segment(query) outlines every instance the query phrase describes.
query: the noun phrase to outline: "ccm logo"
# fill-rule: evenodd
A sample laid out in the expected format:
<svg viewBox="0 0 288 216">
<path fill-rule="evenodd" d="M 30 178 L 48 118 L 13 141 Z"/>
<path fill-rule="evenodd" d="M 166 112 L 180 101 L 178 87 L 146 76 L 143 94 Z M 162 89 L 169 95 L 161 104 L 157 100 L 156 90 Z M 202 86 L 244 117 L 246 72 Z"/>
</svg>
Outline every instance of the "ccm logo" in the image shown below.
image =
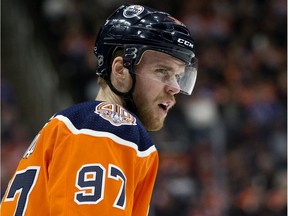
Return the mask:
<svg viewBox="0 0 288 216">
<path fill-rule="evenodd" d="M 177 42 L 181 44 L 185 44 L 184 45 L 189 47 L 192 48 L 193 48 L 194 45 L 190 42 L 181 38 L 178 38 Z"/>
</svg>

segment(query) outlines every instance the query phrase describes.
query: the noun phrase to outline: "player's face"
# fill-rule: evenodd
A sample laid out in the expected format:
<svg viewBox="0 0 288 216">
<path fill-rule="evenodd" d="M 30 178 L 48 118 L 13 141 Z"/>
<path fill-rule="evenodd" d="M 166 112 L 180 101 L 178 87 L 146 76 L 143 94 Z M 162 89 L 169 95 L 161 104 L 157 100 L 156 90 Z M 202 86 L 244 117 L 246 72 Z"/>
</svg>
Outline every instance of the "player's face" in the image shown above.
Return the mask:
<svg viewBox="0 0 288 216">
<path fill-rule="evenodd" d="M 137 115 L 147 130 L 152 131 L 159 130 L 163 127 L 164 121 L 170 108 L 175 104 L 175 97 L 173 97 L 181 91 L 177 82 L 177 77 L 184 73 L 185 65 L 179 60 L 169 55 L 155 51 L 146 51 L 142 57 L 139 64 L 135 66 L 136 78 L 136 84 L 133 96 L 134 101 L 137 108 Z"/>
</svg>

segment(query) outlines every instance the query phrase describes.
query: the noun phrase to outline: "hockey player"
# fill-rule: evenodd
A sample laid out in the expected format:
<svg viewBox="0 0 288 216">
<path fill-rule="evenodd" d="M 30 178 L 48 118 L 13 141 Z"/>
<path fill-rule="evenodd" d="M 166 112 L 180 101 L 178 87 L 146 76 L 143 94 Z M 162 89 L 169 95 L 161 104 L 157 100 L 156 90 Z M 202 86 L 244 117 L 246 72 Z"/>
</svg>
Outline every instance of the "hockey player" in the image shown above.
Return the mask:
<svg viewBox="0 0 288 216">
<path fill-rule="evenodd" d="M 195 83 L 197 71 L 194 49 L 194 43 L 188 30 L 181 22 L 166 13 L 139 5 L 123 5 L 116 10 L 106 21 L 100 31 L 96 40 L 94 51 L 98 61 L 97 72 L 99 80 L 100 89 L 95 101 L 91 101 L 78 104 L 55 114 L 37 135 L 21 160 L 2 200 L 1 209 L 2 215 L 49 216 L 64 215 L 69 216 L 84 215 L 143 216 L 148 214 L 150 200 L 157 172 L 158 162 L 158 156 L 157 151 L 147 131 L 155 131 L 161 129 L 168 112 L 175 103 L 175 95 L 179 93 L 191 94 Z"/>
</svg>

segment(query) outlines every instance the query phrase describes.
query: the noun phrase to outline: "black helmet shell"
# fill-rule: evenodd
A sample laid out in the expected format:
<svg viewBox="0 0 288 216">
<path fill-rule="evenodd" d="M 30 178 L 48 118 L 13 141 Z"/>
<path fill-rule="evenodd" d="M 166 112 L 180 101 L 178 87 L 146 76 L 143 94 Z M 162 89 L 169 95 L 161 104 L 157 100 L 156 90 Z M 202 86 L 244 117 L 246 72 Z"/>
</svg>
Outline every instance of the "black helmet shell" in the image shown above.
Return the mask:
<svg viewBox="0 0 288 216">
<path fill-rule="evenodd" d="M 152 9 L 148 7 L 139 5 L 122 5 L 107 19 L 104 25 L 100 30 L 95 44 L 94 51 L 98 61 L 97 74 L 105 79 L 107 79 L 110 72 L 110 64 L 112 55 L 116 48 L 124 48 L 124 58 L 132 64 L 135 64 L 140 58 L 145 50 L 154 50 L 166 53 L 181 60 L 186 63 L 189 64 L 195 56 L 194 51 L 194 42 L 186 26 L 178 20 L 172 17 L 170 14 Z"/>
</svg>

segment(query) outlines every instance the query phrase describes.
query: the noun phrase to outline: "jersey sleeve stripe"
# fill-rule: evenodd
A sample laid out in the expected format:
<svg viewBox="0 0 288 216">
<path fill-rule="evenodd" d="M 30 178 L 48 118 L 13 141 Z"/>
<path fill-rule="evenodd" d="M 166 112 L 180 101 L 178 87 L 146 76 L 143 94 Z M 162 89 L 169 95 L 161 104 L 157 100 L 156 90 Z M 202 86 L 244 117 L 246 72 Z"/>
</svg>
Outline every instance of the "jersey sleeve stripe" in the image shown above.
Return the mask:
<svg viewBox="0 0 288 216">
<path fill-rule="evenodd" d="M 132 148 L 137 152 L 137 156 L 140 157 L 146 157 L 150 155 L 152 153 L 156 151 L 156 149 L 155 145 L 153 145 L 144 151 L 140 151 L 138 148 L 138 145 L 132 142 L 125 140 L 114 134 L 107 132 L 91 130 L 92 129 L 77 129 L 70 120 L 66 117 L 62 115 L 57 115 L 55 118 L 59 120 L 64 123 L 71 132 L 76 135 L 77 134 L 83 134 L 98 137 L 105 137 L 109 138 L 118 144 L 126 146 Z"/>
</svg>

